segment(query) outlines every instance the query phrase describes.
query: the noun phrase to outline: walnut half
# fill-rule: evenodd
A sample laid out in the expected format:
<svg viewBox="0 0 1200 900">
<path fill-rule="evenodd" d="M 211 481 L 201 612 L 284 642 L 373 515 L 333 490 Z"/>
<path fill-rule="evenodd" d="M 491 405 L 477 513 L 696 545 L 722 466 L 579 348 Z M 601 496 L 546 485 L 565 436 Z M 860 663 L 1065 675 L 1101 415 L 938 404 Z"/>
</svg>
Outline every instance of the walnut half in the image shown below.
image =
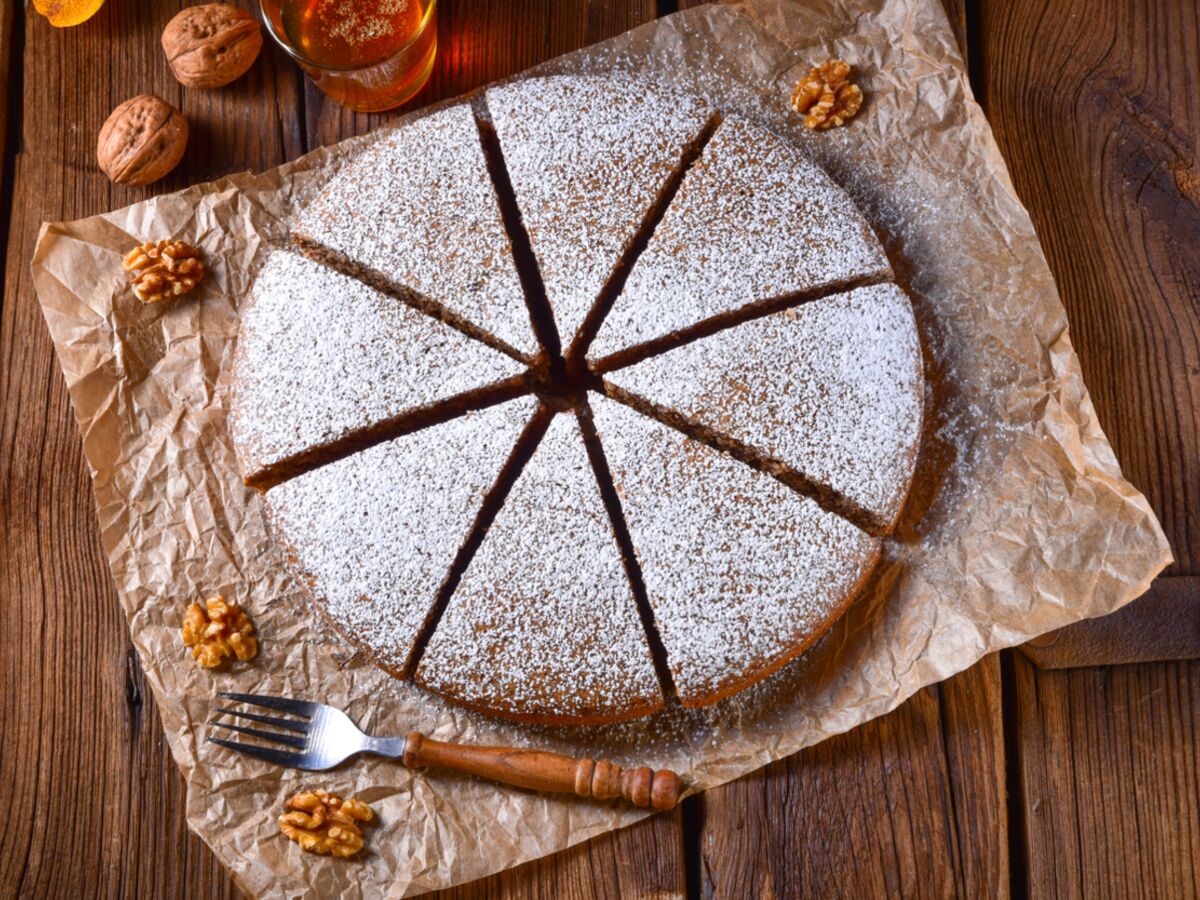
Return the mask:
<svg viewBox="0 0 1200 900">
<path fill-rule="evenodd" d="M 279 827 L 288 838 L 298 843 L 304 851 L 347 858 L 357 853 L 364 846 L 360 823 L 372 822 L 375 813 L 367 804 L 354 799 L 346 800 L 322 790 L 300 792 L 286 802 L 288 811 L 278 818 Z"/>
<path fill-rule="evenodd" d="M 258 649 L 254 626 L 237 602 L 226 602 L 220 595 L 207 598 L 204 608 L 198 603 L 191 604 L 186 613 L 182 628 L 182 637 L 185 645 L 191 649 L 193 658 L 206 668 L 215 668 L 228 659 L 236 658 L 245 661 L 256 657 Z"/>
<path fill-rule="evenodd" d="M 205 276 L 206 270 L 198 250 L 182 241 L 174 240 L 144 243 L 129 252 L 123 260 L 124 269 L 131 274 L 134 293 L 142 302 L 153 303 L 171 297 L 176 297 L 191 291 Z"/>
<path fill-rule="evenodd" d="M 861 89 L 848 81 L 851 69 L 847 62 L 840 60 L 830 60 L 815 67 L 795 86 L 791 98 L 791 106 L 798 113 L 805 115 L 805 127 L 815 130 L 823 130 L 843 124 L 857 113 L 862 106 L 863 96 Z"/>
</svg>

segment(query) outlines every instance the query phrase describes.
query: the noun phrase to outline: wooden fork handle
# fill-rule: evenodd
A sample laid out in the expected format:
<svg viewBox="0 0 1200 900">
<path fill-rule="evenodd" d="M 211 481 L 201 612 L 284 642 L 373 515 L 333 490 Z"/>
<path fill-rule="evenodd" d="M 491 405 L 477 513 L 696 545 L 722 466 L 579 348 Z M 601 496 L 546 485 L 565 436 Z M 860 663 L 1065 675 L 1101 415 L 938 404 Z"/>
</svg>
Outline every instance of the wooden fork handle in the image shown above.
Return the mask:
<svg viewBox="0 0 1200 900">
<path fill-rule="evenodd" d="M 675 772 L 644 767 L 625 769 L 607 760 L 579 759 L 550 752 L 515 748 L 462 745 L 436 741 L 414 731 L 407 736 L 403 754 L 403 763 L 410 768 L 436 766 L 515 786 L 548 792 L 567 793 L 603 800 L 619 797 L 639 807 L 662 810 L 672 808 L 678 803 L 682 790 L 681 780 Z"/>
</svg>

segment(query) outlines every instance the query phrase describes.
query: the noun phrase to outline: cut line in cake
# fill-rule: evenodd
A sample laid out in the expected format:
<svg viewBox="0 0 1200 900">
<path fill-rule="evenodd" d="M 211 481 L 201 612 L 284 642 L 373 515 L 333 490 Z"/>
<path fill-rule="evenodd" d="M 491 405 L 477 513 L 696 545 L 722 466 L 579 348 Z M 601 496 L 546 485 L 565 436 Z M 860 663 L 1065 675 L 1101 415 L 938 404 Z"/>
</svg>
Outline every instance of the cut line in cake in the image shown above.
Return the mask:
<svg viewBox="0 0 1200 900">
<path fill-rule="evenodd" d="M 426 647 L 439 624 L 447 606 L 457 589 L 463 574 L 485 537 L 488 530 L 520 475 L 538 447 L 555 414 L 544 402 L 538 401 L 536 408 L 525 427 L 518 436 L 511 453 L 496 478 L 492 489 L 484 499 L 465 539 L 460 546 L 440 588 L 431 611 L 414 643 L 414 648 L 402 677 L 411 678 L 422 658 Z"/>
<path fill-rule="evenodd" d="M 388 441 L 452 421 L 474 412 L 482 411 L 532 393 L 529 376 L 523 374 L 475 390 L 452 396 L 427 407 L 409 411 L 347 433 L 335 439 L 311 446 L 263 467 L 242 478 L 246 486 L 261 492 L 307 474 Z"/>
<path fill-rule="evenodd" d="M 650 358 L 666 354 L 677 348 L 749 322 L 790 310 L 834 296 L 861 288 L 894 283 L 890 272 L 832 281 L 817 287 L 746 304 L 736 309 L 713 316 L 640 343 L 635 342 L 609 355 L 588 358 L 587 367 L 594 374 L 603 375 L 615 370 L 631 366 Z"/>
<path fill-rule="evenodd" d="M 476 110 L 476 118 L 485 157 L 496 194 L 503 222 L 514 252 L 514 258 L 535 335 L 545 354 L 547 374 L 559 375 L 559 364 L 562 354 L 561 337 L 547 296 L 540 269 L 530 241 L 507 169 L 500 143 L 485 103 L 481 102 L 481 108 Z"/>
<path fill-rule="evenodd" d="M 853 286 L 865 279 L 889 279 L 892 271 L 880 242 L 846 193 L 789 141 L 736 115 L 726 116 L 690 170 L 600 328 L 588 354 L 592 360 L 606 359 L 633 345 L 652 344 L 715 318 L 719 319 L 744 308 L 827 289 L 830 285 Z"/>
<path fill-rule="evenodd" d="M 689 418 L 670 408 L 654 403 L 639 395 L 621 388 L 605 380 L 601 395 L 680 433 L 684 436 L 732 458 L 749 467 L 775 479 L 796 493 L 813 501 L 823 509 L 850 522 L 863 531 L 874 536 L 882 536 L 888 531 L 870 511 L 827 485 L 764 454 L 755 447 L 700 422 Z"/>
<path fill-rule="evenodd" d="M 724 330 L 606 375 L 609 395 L 687 433 L 750 462 L 873 534 L 887 534 L 894 528 L 913 478 L 923 423 L 924 393 L 923 361 L 915 318 L 908 296 L 895 284 L 882 284 L 832 296 Z"/>
<path fill-rule="evenodd" d="M 243 482 L 260 490 L 366 447 L 526 392 L 527 373 L 518 362 L 346 276 L 336 273 L 290 251 L 272 250 L 259 271 L 242 321 L 233 366 L 233 392 L 229 425 Z"/>
<path fill-rule="evenodd" d="M 771 674 L 813 644 L 826 631 L 862 589 L 879 558 L 881 542 L 765 474 L 620 403 L 599 395 L 591 408 L 653 614 L 653 622 L 664 647 L 677 696 L 684 706 L 697 707 L 712 704 Z"/>
<path fill-rule="evenodd" d="M 596 429 L 590 404 L 586 404 L 575 413 L 591 465 L 613 530 L 619 547 L 627 578 L 635 600 L 653 662 L 664 695 L 669 701 L 677 696 L 665 649 L 654 621 L 654 614 L 646 593 L 645 583 L 638 563 L 636 551 L 620 507 L 620 500 L 603 449 L 603 443 Z"/>
<path fill-rule="evenodd" d="M 484 151 L 483 139 L 473 111 L 467 104 L 457 104 L 392 130 L 359 153 L 294 220 L 291 229 L 295 242 L 315 260 L 364 281 L 527 363 L 537 357 L 539 348 Z"/>
<path fill-rule="evenodd" d="M 618 546 L 575 415 L 568 412 L 555 415 L 470 559 L 414 670 L 416 683 L 461 705 L 522 721 L 564 724 L 598 724 L 649 714 L 663 707 L 664 699 Z M 537 555 L 537 566 L 526 565 L 530 554 Z"/>
<path fill-rule="evenodd" d="M 421 313 L 436 319 L 472 339 L 480 342 L 526 365 L 534 364 L 538 350 L 522 351 L 449 308 L 387 275 L 333 249 L 294 232 L 290 238 L 296 249 L 312 261 L 333 271 L 359 281 L 377 291 L 391 297 Z"/>
<path fill-rule="evenodd" d="M 395 677 L 406 677 L 422 634 L 428 629 L 444 584 L 452 577 L 456 559 L 512 470 L 518 464 L 522 438 L 533 426 L 540 406 L 535 398 L 526 396 L 384 443 L 273 487 L 263 497 L 269 527 L 309 597 L 340 634 Z"/>
<path fill-rule="evenodd" d="M 484 98 L 505 163 L 505 172 L 540 272 L 546 301 L 556 320 L 558 334 L 570 358 L 584 347 L 598 322 L 597 307 L 605 307 L 619 291 L 621 282 L 692 160 L 716 127 L 719 116 L 704 100 L 613 72 L 606 77 L 562 76 L 529 79 L 489 89 Z"/>
</svg>

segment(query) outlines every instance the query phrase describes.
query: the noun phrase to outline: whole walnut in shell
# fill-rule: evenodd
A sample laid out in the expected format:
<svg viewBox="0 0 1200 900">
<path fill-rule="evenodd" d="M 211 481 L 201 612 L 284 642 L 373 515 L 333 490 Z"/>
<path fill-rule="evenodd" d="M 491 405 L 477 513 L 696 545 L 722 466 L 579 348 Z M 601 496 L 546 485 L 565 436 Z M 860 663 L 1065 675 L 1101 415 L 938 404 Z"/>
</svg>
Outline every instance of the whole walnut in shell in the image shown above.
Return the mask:
<svg viewBox="0 0 1200 900">
<path fill-rule="evenodd" d="M 259 20 L 244 10 L 226 4 L 212 3 L 183 9 L 166 26 L 161 39 L 162 46 L 175 77 L 187 87 L 207 89 L 222 87 L 237 79 L 249 69 L 259 54 L 263 42 Z"/>
<path fill-rule="evenodd" d="M 101 169 L 116 183 L 138 186 L 154 182 L 168 173 L 180 162 L 186 149 L 188 134 L 187 121 L 181 112 L 156 95 L 144 94 L 126 101 L 117 107 L 102 126 L 97 143 L 97 157 Z"/>
</svg>

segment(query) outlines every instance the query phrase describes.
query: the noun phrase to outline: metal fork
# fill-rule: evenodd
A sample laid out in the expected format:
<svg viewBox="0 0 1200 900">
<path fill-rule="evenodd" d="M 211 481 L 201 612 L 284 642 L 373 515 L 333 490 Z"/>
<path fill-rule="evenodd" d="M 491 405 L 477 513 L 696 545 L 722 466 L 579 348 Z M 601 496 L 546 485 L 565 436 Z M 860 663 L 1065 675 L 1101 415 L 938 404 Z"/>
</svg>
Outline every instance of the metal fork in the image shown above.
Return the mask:
<svg viewBox="0 0 1200 900">
<path fill-rule="evenodd" d="M 371 736 L 361 731 L 343 711 L 325 704 L 264 695 L 218 692 L 222 698 L 288 714 L 299 718 L 285 718 L 221 707 L 215 715 L 234 716 L 274 728 L 269 730 L 214 720 L 210 724 L 282 746 L 278 748 L 210 737 L 209 742 L 274 764 L 314 771 L 329 769 L 361 753 L 370 753 L 401 761 L 408 768 L 435 766 L 518 787 L 606 800 L 619 797 L 639 807 L 659 809 L 674 808 L 682 793 L 682 783 L 676 772 L 640 767 L 626 770 L 608 760 L 578 759 L 552 752 L 517 748 L 464 745 L 435 741 L 414 730 L 404 738 Z"/>
</svg>

